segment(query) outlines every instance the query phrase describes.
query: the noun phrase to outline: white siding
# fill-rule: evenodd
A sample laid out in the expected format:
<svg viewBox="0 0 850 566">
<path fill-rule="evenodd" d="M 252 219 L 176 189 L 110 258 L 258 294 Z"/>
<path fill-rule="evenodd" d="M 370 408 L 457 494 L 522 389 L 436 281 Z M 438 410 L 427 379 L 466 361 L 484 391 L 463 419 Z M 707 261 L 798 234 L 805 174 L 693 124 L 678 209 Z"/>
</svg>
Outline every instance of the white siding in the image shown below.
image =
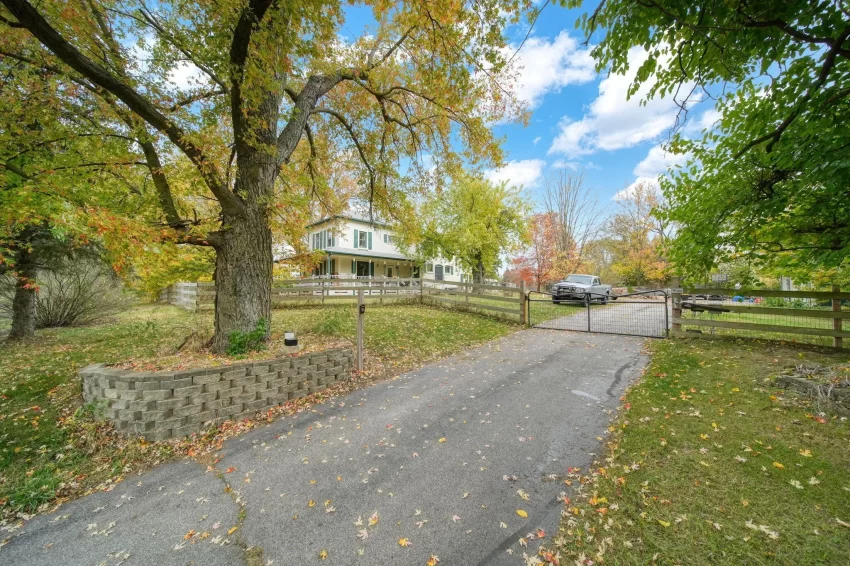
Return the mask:
<svg viewBox="0 0 850 566">
<path fill-rule="evenodd" d="M 332 220 L 312 227 L 308 235 L 310 248 L 314 250 L 314 234 L 327 230 L 334 232 L 335 247 L 341 250 L 350 250 L 355 251 L 359 254 L 368 254 L 369 249 L 355 246 L 354 239 L 355 231 L 368 233 L 372 232 L 372 252 L 407 255 L 407 251 L 400 250 L 395 243 L 385 243 L 384 236 L 395 236 L 395 231 L 381 226 L 372 225 L 367 222 L 341 218 Z M 375 265 L 375 276 L 383 276 L 387 273 L 386 266 L 393 267 L 393 277 L 412 277 L 412 272 L 407 261 L 374 257 L 372 260 Z M 458 263 L 440 257 L 433 259 L 433 266 L 442 265 L 444 274 L 443 280 L 457 282 L 461 281 L 462 275 Z M 350 258 L 337 258 L 337 272 L 341 275 L 351 274 L 351 265 Z M 426 278 L 434 278 L 436 274 L 436 268 L 430 273 L 423 273 Z M 369 257 L 362 257 L 357 260 L 369 261 Z M 446 266 L 450 266 L 451 273 L 447 273 Z"/>
</svg>

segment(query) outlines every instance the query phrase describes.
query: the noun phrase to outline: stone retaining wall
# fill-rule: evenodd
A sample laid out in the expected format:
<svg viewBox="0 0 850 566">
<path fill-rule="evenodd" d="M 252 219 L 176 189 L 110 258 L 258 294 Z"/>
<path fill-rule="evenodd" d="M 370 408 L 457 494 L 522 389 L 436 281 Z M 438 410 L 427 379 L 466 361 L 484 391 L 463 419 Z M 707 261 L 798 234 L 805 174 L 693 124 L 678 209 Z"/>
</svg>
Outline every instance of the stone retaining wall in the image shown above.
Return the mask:
<svg viewBox="0 0 850 566">
<path fill-rule="evenodd" d="M 329 384 L 349 378 L 352 362 L 351 350 L 337 349 L 311 353 L 300 356 L 208 368 L 175 371 L 141 372 L 110 368 L 98 363 L 80 370 L 85 401 L 90 403 L 105 402 L 105 416 L 113 422 L 119 431 L 132 435 L 140 435 L 151 441 L 184 436 L 201 430 L 208 424 L 249 417 L 255 413 L 326 388 Z"/>
</svg>

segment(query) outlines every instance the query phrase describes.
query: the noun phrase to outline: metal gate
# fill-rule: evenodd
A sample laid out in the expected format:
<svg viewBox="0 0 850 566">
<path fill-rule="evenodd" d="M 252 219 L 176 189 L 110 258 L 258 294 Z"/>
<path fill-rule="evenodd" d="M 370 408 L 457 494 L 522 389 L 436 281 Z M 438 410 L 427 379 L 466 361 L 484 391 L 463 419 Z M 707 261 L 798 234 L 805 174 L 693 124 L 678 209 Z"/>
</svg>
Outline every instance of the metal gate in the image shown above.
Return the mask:
<svg viewBox="0 0 850 566">
<path fill-rule="evenodd" d="M 669 336 L 669 298 L 666 290 L 654 290 L 643 292 L 609 296 L 587 293 L 579 300 L 568 300 L 556 297 L 548 293 L 532 292 L 528 294 L 530 323 L 533 327 L 538 328 L 665 338 Z"/>
</svg>

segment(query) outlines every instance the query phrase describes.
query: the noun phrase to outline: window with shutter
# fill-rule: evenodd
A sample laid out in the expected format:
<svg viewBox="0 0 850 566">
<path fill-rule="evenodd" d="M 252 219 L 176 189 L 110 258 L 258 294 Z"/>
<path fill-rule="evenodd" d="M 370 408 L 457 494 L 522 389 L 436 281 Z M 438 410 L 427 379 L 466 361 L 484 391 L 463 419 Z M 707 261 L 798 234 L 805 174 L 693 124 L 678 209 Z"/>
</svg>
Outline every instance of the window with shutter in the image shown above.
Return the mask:
<svg viewBox="0 0 850 566">
<path fill-rule="evenodd" d="M 372 248 L 372 232 L 368 232 L 368 249 L 371 250 Z"/>
</svg>

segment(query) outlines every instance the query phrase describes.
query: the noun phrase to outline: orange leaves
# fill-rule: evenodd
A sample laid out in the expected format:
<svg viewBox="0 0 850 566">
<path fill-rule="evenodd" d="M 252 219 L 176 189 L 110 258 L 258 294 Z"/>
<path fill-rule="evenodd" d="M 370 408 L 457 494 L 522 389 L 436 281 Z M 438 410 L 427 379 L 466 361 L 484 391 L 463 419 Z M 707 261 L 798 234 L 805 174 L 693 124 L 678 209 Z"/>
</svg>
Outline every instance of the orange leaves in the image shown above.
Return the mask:
<svg viewBox="0 0 850 566">
<path fill-rule="evenodd" d="M 399 547 L 400 546 L 406 548 L 412 546 L 412 542 L 408 539 L 403 537 L 398 540 Z"/>
<path fill-rule="evenodd" d="M 426 566 L 437 566 L 440 561 L 440 559 L 435 555 L 431 555 L 426 563 Z"/>
</svg>

